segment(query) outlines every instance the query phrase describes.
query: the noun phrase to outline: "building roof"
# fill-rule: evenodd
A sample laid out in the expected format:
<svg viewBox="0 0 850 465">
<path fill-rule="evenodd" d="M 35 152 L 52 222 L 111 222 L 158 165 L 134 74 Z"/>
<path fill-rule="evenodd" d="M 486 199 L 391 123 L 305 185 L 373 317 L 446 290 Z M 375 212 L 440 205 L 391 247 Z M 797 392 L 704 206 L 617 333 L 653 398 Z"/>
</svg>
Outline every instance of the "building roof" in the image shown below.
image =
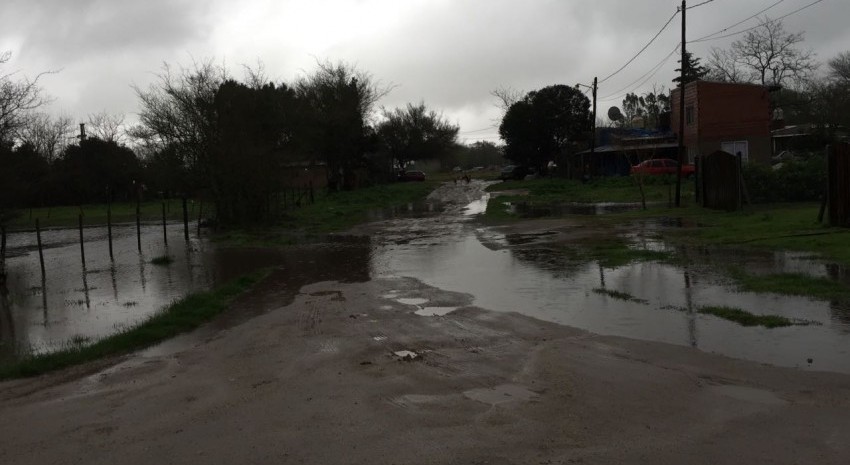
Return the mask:
<svg viewBox="0 0 850 465">
<path fill-rule="evenodd" d="M 645 144 L 617 145 L 605 145 L 599 146 L 594 149 L 594 153 L 606 153 L 619 152 L 643 150 L 650 150 L 661 149 L 678 148 L 678 142 L 663 142 L 665 143 Z M 588 150 L 577 152 L 576 155 L 583 154 L 590 154 L 589 148 Z"/>
</svg>

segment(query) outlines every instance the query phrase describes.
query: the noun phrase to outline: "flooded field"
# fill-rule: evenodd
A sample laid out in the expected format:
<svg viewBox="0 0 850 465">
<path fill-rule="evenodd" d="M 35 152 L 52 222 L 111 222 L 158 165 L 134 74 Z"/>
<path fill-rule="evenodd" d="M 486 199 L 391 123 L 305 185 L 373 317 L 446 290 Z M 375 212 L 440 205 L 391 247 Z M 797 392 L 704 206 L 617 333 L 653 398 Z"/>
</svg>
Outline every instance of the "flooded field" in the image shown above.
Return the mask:
<svg viewBox="0 0 850 465">
<path fill-rule="evenodd" d="M 706 250 L 682 251 L 698 264 L 686 267 L 654 262 L 644 262 L 609 268 L 594 261 L 577 261 L 547 243 L 547 235 L 507 235 L 477 224 L 469 213 L 480 212 L 480 202 L 473 202 L 468 209 L 461 209 L 450 222 L 446 216 L 391 222 L 386 225 L 373 261 L 373 276 L 408 276 L 445 290 L 472 294 L 475 305 L 490 310 L 520 313 L 540 319 L 585 329 L 598 334 L 622 336 L 695 347 L 705 351 L 777 365 L 829 371 L 850 372 L 850 309 L 843 304 L 788 296 L 737 291 L 728 278 L 717 272 L 719 264 L 737 263 L 752 272 L 773 273 L 805 273 L 813 276 L 841 278 L 835 267 L 802 254 L 768 253 L 750 255 Z M 747 327 L 710 315 L 699 314 L 697 309 L 706 306 L 727 306 L 740 308 L 752 313 L 780 315 L 805 324 L 781 328 Z M 650 238 L 653 229 L 679 226 L 675 221 L 636 224 L 630 237 L 634 247 L 658 250 L 668 246 Z M 630 296 L 629 300 L 612 297 L 612 293 L 623 293 Z M 424 310 L 429 304 L 425 302 L 418 306 Z"/>
<path fill-rule="evenodd" d="M 280 302 L 286 302 L 305 284 L 323 280 L 368 281 L 369 239 L 342 239 L 331 245 L 295 247 L 276 251 L 258 249 L 217 247 L 204 236 L 197 237 L 193 228 L 188 242 L 184 240 L 182 224 L 168 225 L 168 247 L 163 244 L 162 225 L 142 226 L 142 254 L 138 253 L 135 225 L 113 226 L 114 260 L 109 259 L 106 227 L 85 228 L 86 268 L 82 266 L 78 232 L 75 228 L 43 231 L 46 280 L 42 284 L 35 233 L 17 233 L 9 235 L 8 294 L 0 296 L 0 359 L 14 356 L 18 353 L 51 351 L 75 343 L 87 343 L 142 321 L 171 302 L 193 292 L 205 290 L 257 269 L 273 267 L 280 271 L 275 297 Z M 154 264 L 157 258 L 168 255 L 170 264 Z M 346 263 L 344 267 L 328 266 L 327 263 Z M 255 313 L 267 310 L 261 306 Z"/>
<path fill-rule="evenodd" d="M 688 266 L 648 261 L 608 268 L 593 260 L 580 260 L 551 245 L 552 230 L 523 235 L 481 225 L 475 217 L 486 209 L 488 197 L 481 185 L 445 186 L 432 201 L 375 214 L 367 236 L 341 236 L 324 243 L 273 250 L 221 248 L 195 234 L 187 243 L 182 236 L 182 225 L 169 226 L 169 247 L 163 245 L 161 225 L 143 227 L 143 253 L 137 253 L 134 225 L 115 227 L 115 260 L 108 259 L 105 228 L 85 229 L 87 268 L 81 266 L 77 230 L 45 231 L 46 283 L 41 283 L 34 233 L 10 235 L 9 290 L 0 307 L 0 341 L 7 356 L 17 347 L 46 352 L 73 342 L 88 342 L 140 321 L 180 296 L 210 287 L 264 266 L 277 269 L 247 308 L 259 313 L 287 305 L 303 285 L 321 281 L 362 281 L 390 277 L 409 277 L 443 290 L 468 294 L 476 307 L 502 312 L 513 312 L 602 334 L 665 342 L 769 364 L 850 373 L 850 309 L 845 304 L 765 293 L 740 292 L 719 270 L 732 261 L 754 273 L 799 273 L 848 281 L 846 270 L 802 254 L 780 253 L 745 254 L 707 249 L 674 251 L 689 257 Z M 747 327 L 698 311 L 705 306 L 732 306 L 756 314 L 780 315 L 802 324 L 781 328 Z M 669 246 L 654 237 L 659 228 L 682 227 L 675 219 L 634 224 L 625 235 L 635 248 L 665 251 Z M 438 318 L 457 309 L 423 299 L 398 300 L 423 318 Z M 154 258 L 166 255 L 172 260 L 169 265 L 154 265 Z M 612 209 L 607 206 L 583 213 L 603 213 Z M 224 319 L 251 317 L 247 314 Z"/>
</svg>

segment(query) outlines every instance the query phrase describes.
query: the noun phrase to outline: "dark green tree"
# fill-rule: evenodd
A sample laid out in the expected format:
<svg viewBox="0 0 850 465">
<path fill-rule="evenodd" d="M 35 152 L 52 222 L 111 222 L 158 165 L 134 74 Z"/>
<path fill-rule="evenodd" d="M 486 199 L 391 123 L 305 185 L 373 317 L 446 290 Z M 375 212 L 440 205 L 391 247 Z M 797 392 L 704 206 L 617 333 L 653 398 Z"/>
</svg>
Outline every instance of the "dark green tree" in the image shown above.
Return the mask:
<svg viewBox="0 0 850 465">
<path fill-rule="evenodd" d="M 709 70 L 700 64 L 700 58 L 694 57 L 691 52 L 685 51 L 686 66 L 684 75 L 685 83 L 687 83 L 699 80 L 703 78 L 708 74 Z M 677 61 L 679 63 L 679 67 L 675 69 L 676 77 L 672 80 L 676 87 L 679 87 L 682 77 L 682 61 L 681 58 Z"/>
<path fill-rule="evenodd" d="M 121 199 L 131 199 L 139 185 L 143 184 L 141 163 L 132 150 L 113 142 L 107 142 L 94 138 L 89 138 L 76 145 L 68 146 L 63 154 L 54 165 L 51 187 L 56 197 L 52 201 L 68 205 L 101 202 L 106 200 L 107 189 L 115 197 Z"/>
<path fill-rule="evenodd" d="M 261 223 L 273 220 L 275 194 L 281 190 L 280 179 L 281 168 L 293 146 L 296 134 L 298 109 L 294 91 L 285 85 L 266 84 L 259 87 L 252 87 L 233 81 L 227 81 L 222 84 L 215 97 L 214 143 L 210 151 L 208 168 L 210 184 L 219 222 L 228 226 Z"/>
<path fill-rule="evenodd" d="M 344 63 L 322 62 L 314 73 L 298 81 L 295 86 L 296 94 L 306 106 L 302 114 L 306 122 L 300 139 L 304 151 L 326 162 L 329 190 L 356 187 L 355 169 L 366 164 L 364 153 L 378 149 L 373 145 L 376 141 L 368 125 L 375 103 L 389 91 L 378 85 L 370 74 L 357 70 L 354 66 Z"/>
<path fill-rule="evenodd" d="M 433 110 L 428 110 L 423 102 L 418 105 L 408 104 L 406 108 L 398 108 L 394 110 L 383 110 L 384 119 L 377 127 L 377 132 L 382 145 L 395 160 L 395 165 L 402 169 L 411 161 L 433 158 L 442 158 L 454 147 L 459 128 L 443 119 L 441 115 Z"/>
<path fill-rule="evenodd" d="M 563 85 L 553 85 L 529 93 L 523 98 L 510 106 L 499 127 L 499 134 L 505 142 L 505 156 L 515 163 L 536 167 L 543 170 L 547 163 L 570 148 L 571 144 L 587 139 L 591 126 L 590 101 L 579 89 Z"/>
</svg>

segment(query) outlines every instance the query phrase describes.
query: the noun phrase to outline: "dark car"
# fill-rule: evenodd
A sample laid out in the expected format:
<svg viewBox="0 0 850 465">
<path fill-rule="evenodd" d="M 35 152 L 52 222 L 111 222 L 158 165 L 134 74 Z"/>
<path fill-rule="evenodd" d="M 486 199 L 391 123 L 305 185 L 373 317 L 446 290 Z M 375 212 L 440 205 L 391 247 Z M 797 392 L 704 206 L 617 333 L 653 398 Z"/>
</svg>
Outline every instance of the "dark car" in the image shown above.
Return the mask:
<svg viewBox="0 0 850 465">
<path fill-rule="evenodd" d="M 418 181 L 420 182 L 425 181 L 425 173 L 421 171 L 407 171 L 398 173 L 398 181 L 403 182 Z"/>
<path fill-rule="evenodd" d="M 525 178 L 525 176 L 529 174 L 529 170 L 523 166 L 513 165 L 508 165 L 501 170 L 499 178 L 504 181 L 511 180 L 521 180 Z"/>
<path fill-rule="evenodd" d="M 678 164 L 674 159 L 652 159 L 641 162 L 637 165 L 632 166 L 630 170 L 630 174 L 655 175 L 676 175 Z M 693 175 L 695 170 L 694 166 L 690 164 L 682 164 L 681 177 L 689 177 Z"/>
</svg>

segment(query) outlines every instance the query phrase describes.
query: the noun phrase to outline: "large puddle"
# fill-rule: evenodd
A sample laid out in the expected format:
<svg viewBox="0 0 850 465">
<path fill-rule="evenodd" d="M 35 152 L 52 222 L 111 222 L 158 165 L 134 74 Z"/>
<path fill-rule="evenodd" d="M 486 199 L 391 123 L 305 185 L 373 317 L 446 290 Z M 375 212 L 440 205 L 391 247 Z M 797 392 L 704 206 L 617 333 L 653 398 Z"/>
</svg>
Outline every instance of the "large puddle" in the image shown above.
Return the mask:
<svg viewBox="0 0 850 465">
<path fill-rule="evenodd" d="M 751 257 L 714 255 L 709 251 L 693 251 L 690 256 L 708 265 L 684 267 L 652 262 L 643 262 L 608 269 L 595 262 L 577 262 L 534 238 L 505 235 L 464 218 L 462 209 L 455 215 L 456 221 L 448 221 L 446 216 L 388 222 L 384 234 L 393 240 L 382 240 L 373 260 L 373 276 L 408 276 L 445 290 L 474 295 L 474 305 L 491 310 L 519 313 L 540 319 L 585 329 L 598 334 L 619 336 L 691 346 L 705 351 L 777 365 L 829 371 L 850 372 L 850 310 L 837 304 L 800 297 L 739 292 L 708 263 L 734 260 L 751 270 L 776 273 L 802 272 L 817 276 L 836 276 L 830 266 L 804 256 L 785 253 L 755 255 Z M 737 307 L 758 314 L 775 314 L 798 320 L 807 320 L 810 325 L 779 328 L 747 327 L 696 311 L 702 306 L 724 306 Z M 657 249 L 665 245 L 636 234 L 633 239 L 638 247 Z M 617 291 L 632 295 L 635 300 L 616 299 L 601 290 Z M 423 238 L 411 235 L 409 240 L 398 240 L 408 231 L 429 231 Z M 470 210 L 478 210 L 478 204 L 472 204 Z"/>
<path fill-rule="evenodd" d="M 163 245 L 161 225 L 143 227 L 143 253 L 137 253 L 135 229 L 132 225 L 115 227 L 115 261 L 108 257 L 105 227 L 85 229 L 87 268 L 82 269 L 77 230 L 57 230 L 44 232 L 47 281 L 42 287 L 34 234 L 11 234 L 8 293 L 0 301 L 0 359 L 20 347 L 46 352 L 74 341 L 91 341 L 141 321 L 182 295 L 210 287 L 257 268 L 272 266 L 278 270 L 249 303 L 247 315 L 286 305 L 303 285 L 319 281 L 362 281 L 382 277 L 412 277 L 440 289 L 473 295 L 473 305 L 494 311 L 513 312 L 598 333 L 671 343 L 769 364 L 850 373 L 850 309 L 838 304 L 798 297 L 739 292 L 712 265 L 733 260 L 757 272 L 798 272 L 847 280 L 845 272 L 805 256 L 781 253 L 742 256 L 733 252 L 686 251 L 696 265 L 685 267 L 647 261 L 608 269 L 593 261 L 579 261 L 546 244 L 548 234 L 512 235 L 481 226 L 474 218 L 486 208 L 487 199 L 480 184 L 448 186 L 442 197 L 425 204 L 377 214 L 375 219 L 386 218 L 371 239 L 341 237 L 330 243 L 286 248 L 278 251 L 220 248 L 194 234 L 188 243 L 182 237 L 182 224 L 169 226 L 169 247 Z M 770 329 L 747 327 L 696 311 L 703 306 L 733 306 L 758 314 L 773 314 L 814 323 L 809 325 Z M 663 223 L 638 225 L 630 237 L 637 248 L 664 249 L 666 245 L 650 238 L 652 228 L 677 226 Z M 438 302 L 410 301 L 422 318 L 436 318 L 455 310 Z M 151 259 L 167 254 L 173 261 L 169 266 L 153 265 Z M 605 290 L 630 294 L 634 300 L 621 300 Z"/>
<path fill-rule="evenodd" d="M 138 323 L 172 302 L 192 292 L 205 290 L 257 269 L 272 267 L 278 270 L 270 280 L 275 288 L 268 299 L 257 300 L 253 313 L 265 312 L 271 304 L 284 305 L 303 285 L 323 280 L 364 281 L 369 279 L 370 242 L 365 238 L 341 238 L 332 244 L 316 244 L 277 250 L 217 247 L 204 236 L 197 236 L 193 227 L 189 242 L 184 239 L 182 224 L 168 225 L 168 246 L 164 245 L 161 225 L 142 226 L 142 254 L 138 252 L 135 225 L 121 225 L 113 227 L 114 260 L 110 260 L 105 227 L 88 228 L 84 230 L 86 267 L 82 266 L 78 232 L 75 228 L 43 231 L 46 282 L 42 285 L 35 233 L 16 233 L 9 236 L 8 293 L 0 296 L 0 360 L 31 351 L 44 352 L 64 347 L 71 343 L 87 343 Z M 171 264 L 155 265 L 154 259 L 166 255 L 170 256 Z"/>
</svg>

